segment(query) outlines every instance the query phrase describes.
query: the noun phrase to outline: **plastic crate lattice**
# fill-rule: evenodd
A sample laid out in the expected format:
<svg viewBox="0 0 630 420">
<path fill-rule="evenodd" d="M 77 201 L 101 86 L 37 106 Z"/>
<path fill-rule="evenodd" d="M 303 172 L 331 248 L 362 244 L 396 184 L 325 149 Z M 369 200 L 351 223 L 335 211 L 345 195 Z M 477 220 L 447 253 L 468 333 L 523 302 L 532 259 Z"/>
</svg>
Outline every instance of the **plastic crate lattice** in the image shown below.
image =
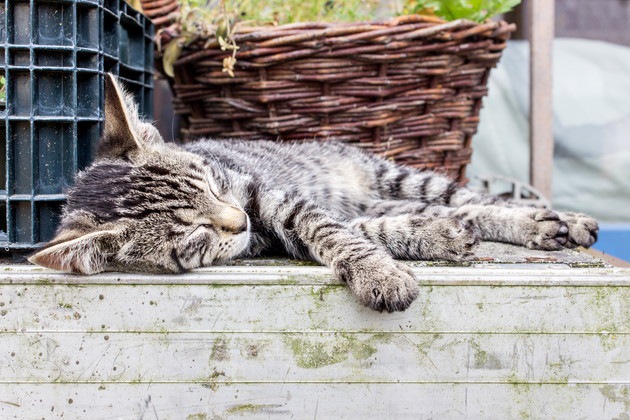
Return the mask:
<svg viewBox="0 0 630 420">
<path fill-rule="evenodd" d="M 118 75 L 139 102 L 141 113 L 150 117 L 152 113 L 153 83 L 153 26 L 148 19 L 121 0 L 0 0 L 0 75 L 6 79 L 6 102 L 0 104 L 0 249 L 27 249 L 52 239 L 67 189 L 71 185 L 76 172 L 89 164 L 93 158 L 103 122 L 104 76 L 107 71 Z"/>
</svg>

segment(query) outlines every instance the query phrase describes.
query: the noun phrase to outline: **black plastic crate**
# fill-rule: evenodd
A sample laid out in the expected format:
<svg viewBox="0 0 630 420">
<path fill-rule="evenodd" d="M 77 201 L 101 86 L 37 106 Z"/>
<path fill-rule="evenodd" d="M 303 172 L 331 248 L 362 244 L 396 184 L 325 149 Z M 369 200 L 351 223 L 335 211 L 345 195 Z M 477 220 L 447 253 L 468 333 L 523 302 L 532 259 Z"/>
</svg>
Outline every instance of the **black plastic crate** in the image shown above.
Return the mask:
<svg viewBox="0 0 630 420">
<path fill-rule="evenodd" d="M 51 239 L 55 231 L 67 188 L 72 184 L 74 175 L 92 161 L 102 127 L 104 99 L 104 74 L 110 72 L 116 74 L 134 94 L 144 115 L 152 117 L 153 83 L 153 26 L 149 19 L 120 0 L 0 0 L 0 75 L 6 78 L 6 102 L 0 105 L 0 251 L 34 248 Z"/>
</svg>

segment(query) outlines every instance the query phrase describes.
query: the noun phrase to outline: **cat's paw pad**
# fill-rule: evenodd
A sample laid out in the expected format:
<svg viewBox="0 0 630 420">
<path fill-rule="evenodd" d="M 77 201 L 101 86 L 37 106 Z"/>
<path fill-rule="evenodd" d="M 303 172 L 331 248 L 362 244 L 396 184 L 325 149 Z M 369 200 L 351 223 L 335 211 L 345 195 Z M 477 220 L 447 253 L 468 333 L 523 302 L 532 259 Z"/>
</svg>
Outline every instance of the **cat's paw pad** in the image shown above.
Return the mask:
<svg viewBox="0 0 630 420">
<path fill-rule="evenodd" d="M 563 248 L 568 240 L 569 229 L 566 223 L 562 221 L 557 213 L 550 210 L 542 209 L 527 209 L 527 215 L 522 222 L 520 228 L 525 234 L 525 246 L 531 249 L 552 250 L 558 250 Z"/>
<path fill-rule="evenodd" d="M 599 228 L 596 220 L 589 216 L 582 213 L 564 212 L 559 214 L 561 220 L 567 224 L 568 228 L 568 239 L 565 246 L 569 248 L 574 248 L 578 246 L 589 247 L 597 241 Z"/>
<path fill-rule="evenodd" d="M 452 261 L 462 261 L 469 257 L 473 254 L 473 249 L 480 243 L 480 235 L 479 230 L 469 223 L 464 222 L 458 219 L 450 218 L 435 218 L 425 231 L 421 232 L 417 235 L 421 241 L 419 245 L 419 257 L 423 259 L 440 259 Z"/>
<path fill-rule="evenodd" d="M 418 287 L 415 277 L 409 268 L 392 260 L 388 255 L 375 258 L 367 258 L 354 263 L 346 261 L 340 261 L 334 265 L 336 273 L 341 280 L 347 283 L 350 288 L 357 296 L 362 304 L 378 311 L 388 310 L 388 312 L 405 311 L 418 295 Z"/>
</svg>

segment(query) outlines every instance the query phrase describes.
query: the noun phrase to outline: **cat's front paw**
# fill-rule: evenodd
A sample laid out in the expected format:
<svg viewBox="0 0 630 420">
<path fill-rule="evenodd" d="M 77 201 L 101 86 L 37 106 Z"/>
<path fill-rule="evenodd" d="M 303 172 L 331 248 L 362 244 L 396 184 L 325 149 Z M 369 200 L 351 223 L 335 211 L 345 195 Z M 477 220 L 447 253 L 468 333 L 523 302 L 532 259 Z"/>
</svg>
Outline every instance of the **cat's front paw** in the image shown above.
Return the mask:
<svg viewBox="0 0 630 420">
<path fill-rule="evenodd" d="M 388 310 L 388 312 L 405 311 L 418 295 L 418 287 L 415 277 L 410 269 L 402 264 L 395 262 L 387 254 L 368 257 L 353 263 L 343 260 L 333 264 L 336 276 L 347 284 L 363 305 L 378 311 Z"/>
<path fill-rule="evenodd" d="M 574 248 L 578 246 L 589 247 L 595 243 L 598 237 L 598 224 L 596 220 L 589 216 L 581 213 L 565 212 L 561 212 L 559 215 L 561 220 L 567 224 L 569 230 L 568 233 L 568 239 L 565 246 L 569 248 Z"/>
</svg>

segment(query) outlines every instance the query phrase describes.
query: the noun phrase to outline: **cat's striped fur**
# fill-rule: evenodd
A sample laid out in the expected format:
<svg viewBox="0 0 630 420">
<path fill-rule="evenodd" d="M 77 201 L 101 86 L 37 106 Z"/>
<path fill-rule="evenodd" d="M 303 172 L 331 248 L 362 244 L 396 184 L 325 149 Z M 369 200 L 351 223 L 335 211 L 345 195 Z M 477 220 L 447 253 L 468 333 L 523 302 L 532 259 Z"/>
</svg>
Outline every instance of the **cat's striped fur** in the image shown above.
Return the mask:
<svg viewBox="0 0 630 420">
<path fill-rule="evenodd" d="M 177 273 L 237 257 L 284 251 L 293 257 L 314 260 L 331 267 L 337 277 L 345 282 L 362 303 L 377 310 L 405 310 L 417 295 L 417 283 L 411 271 L 392 258 L 458 260 L 467 256 L 480 239 L 502 241 L 543 249 L 556 249 L 566 246 L 589 246 L 596 240 L 597 223 L 588 216 L 521 207 L 469 191 L 441 175 L 403 167 L 338 143 L 277 143 L 262 141 L 202 141 L 180 147 L 164 143 L 153 127 L 139 119 L 134 104 L 126 97 L 112 76 L 107 77 L 106 126 L 95 163 L 77 177 L 75 187 L 70 191 L 57 237 L 30 260 L 52 268 L 87 274 L 108 270 Z"/>
</svg>

